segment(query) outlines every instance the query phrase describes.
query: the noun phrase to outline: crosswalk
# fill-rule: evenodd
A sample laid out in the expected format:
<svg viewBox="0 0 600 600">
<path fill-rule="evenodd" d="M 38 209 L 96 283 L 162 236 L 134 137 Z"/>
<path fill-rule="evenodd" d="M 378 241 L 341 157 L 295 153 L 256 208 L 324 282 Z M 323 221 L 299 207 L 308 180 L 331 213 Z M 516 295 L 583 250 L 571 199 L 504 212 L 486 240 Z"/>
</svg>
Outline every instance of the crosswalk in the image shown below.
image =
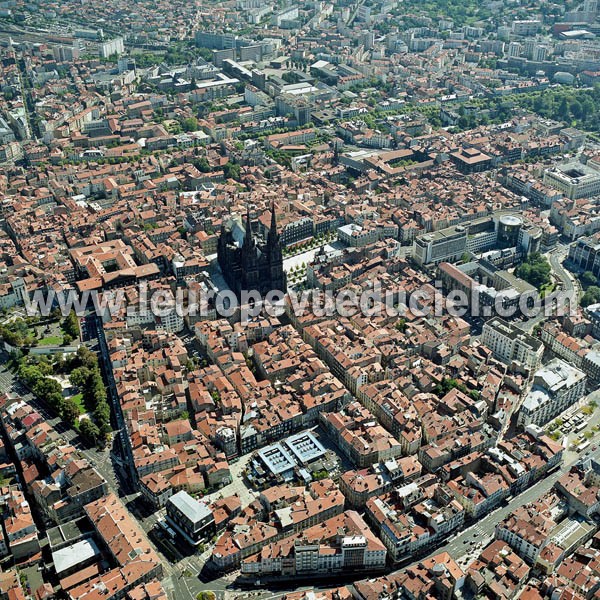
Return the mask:
<svg viewBox="0 0 600 600">
<path fill-rule="evenodd" d="M 473 538 L 476 543 L 487 542 L 491 537 L 489 531 L 484 530 L 482 526 L 476 525 L 471 529 L 472 533 L 473 531 L 472 536 L 477 535 Z"/>
</svg>

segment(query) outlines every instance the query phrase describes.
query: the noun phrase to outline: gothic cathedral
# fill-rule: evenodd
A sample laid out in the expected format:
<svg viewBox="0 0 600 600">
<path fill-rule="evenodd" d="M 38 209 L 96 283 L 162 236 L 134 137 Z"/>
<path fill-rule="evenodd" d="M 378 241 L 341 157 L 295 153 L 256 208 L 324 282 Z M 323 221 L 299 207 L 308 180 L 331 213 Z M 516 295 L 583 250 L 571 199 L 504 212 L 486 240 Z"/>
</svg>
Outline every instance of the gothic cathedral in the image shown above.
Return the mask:
<svg viewBox="0 0 600 600">
<path fill-rule="evenodd" d="M 233 233 L 233 224 L 231 220 L 222 224 L 218 245 L 218 261 L 225 279 L 231 289 L 239 298 L 242 291 L 258 291 L 264 299 L 268 292 L 275 290 L 285 293 L 287 289 L 287 279 L 283 267 L 283 258 L 280 237 L 277 231 L 275 204 L 271 205 L 271 224 L 265 240 L 253 234 L 249 210 L 247 210 L 243 241 L 236 240 Z"/>
</svg>

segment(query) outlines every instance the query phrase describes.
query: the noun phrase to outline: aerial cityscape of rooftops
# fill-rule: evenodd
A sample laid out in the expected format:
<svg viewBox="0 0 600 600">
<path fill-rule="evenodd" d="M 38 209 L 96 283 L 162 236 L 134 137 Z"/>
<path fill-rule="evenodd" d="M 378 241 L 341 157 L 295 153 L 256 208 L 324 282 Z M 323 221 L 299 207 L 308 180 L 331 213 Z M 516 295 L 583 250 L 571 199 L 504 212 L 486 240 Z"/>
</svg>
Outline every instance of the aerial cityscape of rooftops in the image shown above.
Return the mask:
<svg viewBox="0 0 600 600">
<path fill-rule="evenodd" d="M 600 0 L 0 0 L 0 600 L 590 600 L 600 596 Z"/>
</svg>

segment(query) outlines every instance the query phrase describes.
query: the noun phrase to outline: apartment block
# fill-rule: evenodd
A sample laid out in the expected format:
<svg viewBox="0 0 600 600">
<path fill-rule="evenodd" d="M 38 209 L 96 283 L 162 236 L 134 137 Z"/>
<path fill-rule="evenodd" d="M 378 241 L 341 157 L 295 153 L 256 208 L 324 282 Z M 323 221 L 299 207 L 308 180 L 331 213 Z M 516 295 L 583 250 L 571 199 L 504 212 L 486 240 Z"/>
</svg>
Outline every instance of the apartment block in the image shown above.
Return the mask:
<svg viewBox="0 0 600 600">
<path fill-rule="evenodd" d="M 560 359 L 555 359 L 534 373 L 532 390 L 527 395 L 519 411 L 518 424 L 524 427 L 531 424 L 542 426 L 582 398 L 585 394 L 587 378 L 584 372 L 568 364 Z"/>
<path fill-rule="evenodd" d="M 509 365 L 516 370 L 522 370 L 528 372 L 534 372 L 539 366 L 543 355 L 544 347 L 541 341 L 526 333 L 521 329 L 499 318 L 495 318 L 485 323 L 482 334 L 482 341 L 493 353 L 495 358 Z"/>
</svg>

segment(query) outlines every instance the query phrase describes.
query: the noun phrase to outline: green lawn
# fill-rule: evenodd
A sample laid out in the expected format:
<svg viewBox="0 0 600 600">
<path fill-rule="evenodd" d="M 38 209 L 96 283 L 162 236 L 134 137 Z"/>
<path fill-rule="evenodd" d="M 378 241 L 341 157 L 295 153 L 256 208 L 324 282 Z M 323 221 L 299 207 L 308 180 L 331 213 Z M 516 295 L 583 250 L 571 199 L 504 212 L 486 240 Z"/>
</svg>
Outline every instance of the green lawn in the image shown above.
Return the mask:
<svg viewBox="0 0 600 600">
<path fill-rule="evenodd" d="M 38 346 L 58 346 L 62 345 L 63 341 L 63 337 L 56 335 L 49 335 L 38 340 Z"/>
<path fill-rule="evenodd" d="M 82 393 L 78 393 L 71 398 L 75 404 L 79 407 L 81 415 L 82 413 L 83 415 L 86 411 L 85 407 L 83 403 L 83 395 Z"/>
</svg>

